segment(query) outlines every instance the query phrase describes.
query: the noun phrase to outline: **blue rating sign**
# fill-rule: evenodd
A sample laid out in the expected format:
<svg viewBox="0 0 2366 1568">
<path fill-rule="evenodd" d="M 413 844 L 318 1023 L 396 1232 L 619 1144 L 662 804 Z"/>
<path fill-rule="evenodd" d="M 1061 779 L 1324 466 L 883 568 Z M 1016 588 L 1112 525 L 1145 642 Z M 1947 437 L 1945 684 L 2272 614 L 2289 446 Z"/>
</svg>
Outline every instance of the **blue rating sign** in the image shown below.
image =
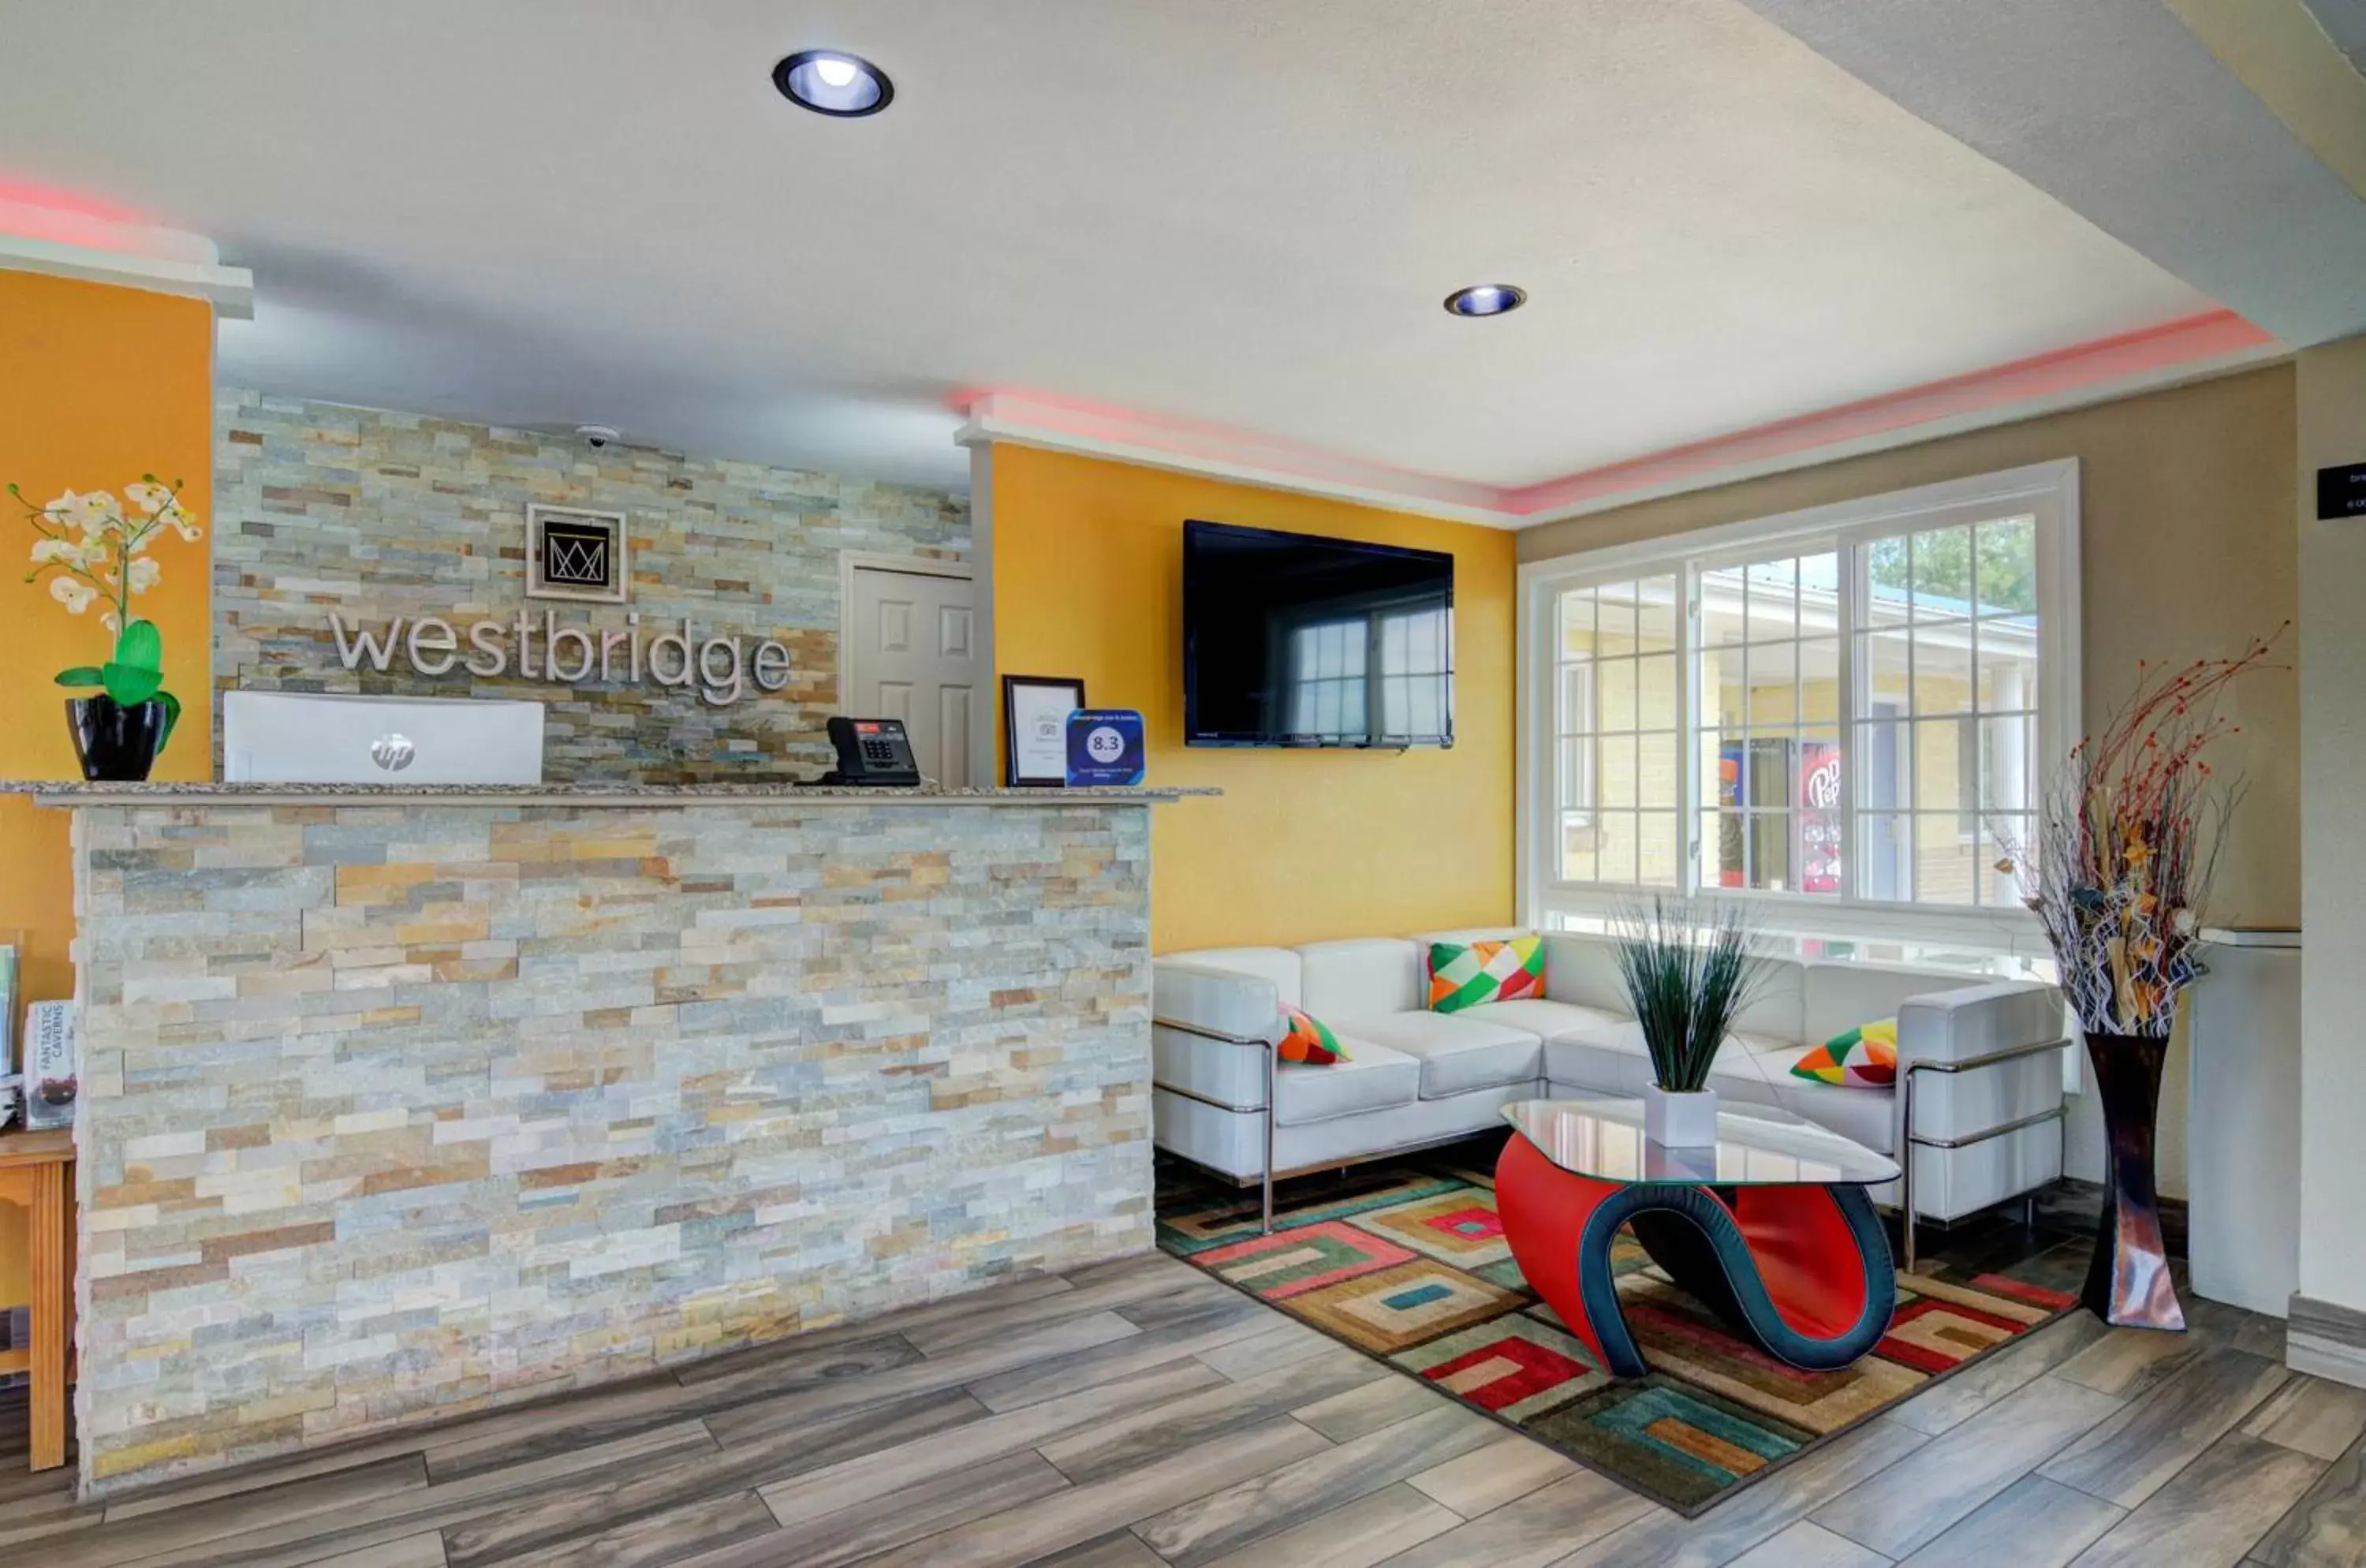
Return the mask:
<svg viewBox="0 0 2366 1568">
<path fill-rule="evenodd" d="M 1135 785 L 1144 782 L 1145 764 L 1143 716 L 1136 710 L 1087 708 L 1072 711 L 1066 721 L 1066 784 L 1072 787 Z"/>
</svg>

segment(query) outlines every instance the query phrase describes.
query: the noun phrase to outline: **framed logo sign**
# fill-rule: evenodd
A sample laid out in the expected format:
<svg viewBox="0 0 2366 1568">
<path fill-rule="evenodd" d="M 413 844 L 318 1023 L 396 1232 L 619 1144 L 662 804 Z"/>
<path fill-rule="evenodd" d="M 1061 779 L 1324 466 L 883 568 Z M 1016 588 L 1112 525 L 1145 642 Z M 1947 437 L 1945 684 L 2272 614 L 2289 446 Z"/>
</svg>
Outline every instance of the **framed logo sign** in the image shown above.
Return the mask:
<svg viewBox="0 0 2366 1568">
<path fill-rule="evenodd" d="M 619 604 L 625 603 L 629 585 L 625 513 L 535 504 L 527 506 L 527 596 L 531 598 Z"/>
</svg>

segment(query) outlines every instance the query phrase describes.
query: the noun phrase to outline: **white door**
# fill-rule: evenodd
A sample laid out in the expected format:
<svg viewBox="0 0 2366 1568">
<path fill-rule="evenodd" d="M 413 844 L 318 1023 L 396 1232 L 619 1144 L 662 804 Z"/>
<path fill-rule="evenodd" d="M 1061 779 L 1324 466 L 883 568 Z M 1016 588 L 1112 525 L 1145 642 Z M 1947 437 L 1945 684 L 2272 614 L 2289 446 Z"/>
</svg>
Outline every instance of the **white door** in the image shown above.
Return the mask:
<svg viewBox="0 0 2366 1568">
<path fill-rule="evenodd" d="M 841 710 L 850 716 L 898 718 L 905 722 L 921 774 L 946 787 L 970 786 L 972 731 L 982 675 L 978 663 L 974 581 L 969 578 L 857 565 L 850 573 L 851 590 L 843 623 L 845 669 Z"/>
</svg>

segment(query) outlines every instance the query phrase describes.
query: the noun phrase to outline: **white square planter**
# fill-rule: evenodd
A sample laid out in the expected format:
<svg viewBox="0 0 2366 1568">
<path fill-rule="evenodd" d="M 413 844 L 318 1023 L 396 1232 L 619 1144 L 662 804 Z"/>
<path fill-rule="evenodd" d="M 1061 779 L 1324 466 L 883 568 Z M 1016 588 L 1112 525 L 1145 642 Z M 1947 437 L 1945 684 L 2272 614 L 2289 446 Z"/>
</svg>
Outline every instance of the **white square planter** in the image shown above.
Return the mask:
<svg viewBox="0 0 2366 1568">
<path fill-rule="evenodd" d="M 1670 1147 L 1696 1147 L 1715 1145 L 1718 1138 L 1718 1097 L 1715 1091 L 1671 1092 L 1651 1085 L 1642 1090 L 1646 1138 Z"/>
</svg>

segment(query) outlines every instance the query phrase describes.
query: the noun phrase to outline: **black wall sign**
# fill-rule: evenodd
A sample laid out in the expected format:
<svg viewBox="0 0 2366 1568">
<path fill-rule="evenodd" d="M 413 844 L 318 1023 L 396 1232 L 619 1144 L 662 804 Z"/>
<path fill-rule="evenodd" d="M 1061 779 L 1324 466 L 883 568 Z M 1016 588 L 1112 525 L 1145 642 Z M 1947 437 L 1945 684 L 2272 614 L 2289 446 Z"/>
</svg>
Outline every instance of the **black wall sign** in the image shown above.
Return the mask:
<svg viewBox="0 0 2366 1568">
<path fill-rule="evenodd" d="M 2366 515 L 2366 462 L 2322 468 L 2317 471 L 2317 517 L 2322 521 Z"/>
<path fill-rule="evenodd" d="M 542 576 L 547 584 L 606 590 L 614 586 L 609 547 L 611 536 L 606 529 L 593 524 L 569 523 L 553 520 L 545 522 L 540 542 L 543 554 Z"/>
</svg>

